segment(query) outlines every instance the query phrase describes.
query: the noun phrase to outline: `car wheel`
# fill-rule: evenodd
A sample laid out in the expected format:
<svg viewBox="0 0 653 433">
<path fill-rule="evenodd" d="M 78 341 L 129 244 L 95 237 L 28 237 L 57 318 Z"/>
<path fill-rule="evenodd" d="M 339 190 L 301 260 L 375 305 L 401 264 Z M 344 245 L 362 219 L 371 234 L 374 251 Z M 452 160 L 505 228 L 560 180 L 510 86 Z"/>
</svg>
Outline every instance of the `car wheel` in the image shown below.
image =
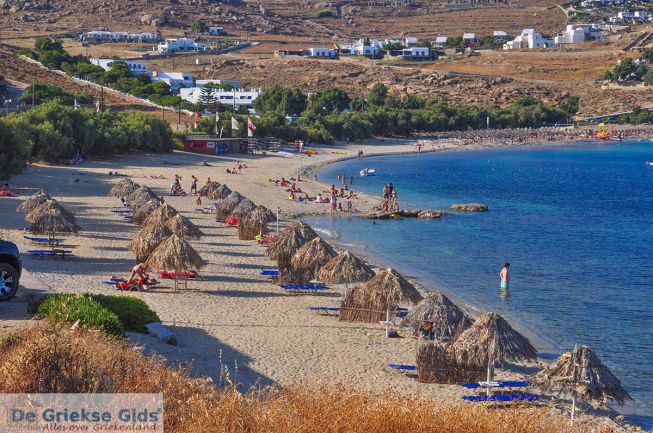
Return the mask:
<svg viewBox="0 0 653 433">
<path fill-rule="evenodd" d="M 12 266 L 7 263 L 0 262 L 0 301 L 7 301 L 14 297 L 18 289 L 19 281 L 19 276 L 17 270 Z"/>
</svg>

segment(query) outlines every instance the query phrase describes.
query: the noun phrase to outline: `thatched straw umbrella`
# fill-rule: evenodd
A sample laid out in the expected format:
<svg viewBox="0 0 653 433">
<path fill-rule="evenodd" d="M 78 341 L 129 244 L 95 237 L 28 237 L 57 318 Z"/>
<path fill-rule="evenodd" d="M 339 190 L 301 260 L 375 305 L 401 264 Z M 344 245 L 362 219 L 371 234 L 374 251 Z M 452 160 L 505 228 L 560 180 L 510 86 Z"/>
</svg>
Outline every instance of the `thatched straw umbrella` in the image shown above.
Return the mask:
<svg viewBox="0 0 653 433">
<path fill-rule="evenodd" d="M 268 232 L 268 223 L 276 220 L 276 216 L 268 209 L 263 206 L 259 205 L 248 214 L 241 218 L 238 224 L 238 234 L 240 240 L 254 240 L 259 235 L 266 235 Z"/>
<path fill-rule="evenodd" d="M 282 280 L 289 283 L 300 284 L 306 284 L 315 278 L 319 272 L 320 268 L 337 256 L 336 250 L 320 238 L 318 237 L 305 244 L 292 256 L 289 269 L 283 269 L 280 271 Z"/>
<path fill-rule="evenodd" d="M 346 293 L 341 303 L 340 321 L 351 321 L 374 322 L 389 318 L 390 311 L 392 311 L 401 304 L 416 304 L 422 300 L 422 296 L 416 288 L 394 269 L 389 268 L 377 274 L 365 284 L 356 287 Z"/>
<path fill-rule="evenodd" d="M 207 194 L 208 199 L 217 200 L 223 199 L 229 196 L 232 192 L 232 190 L 225 184 L 224 184 L 213 190 Z"/>
<path fill-rule="evenodd" d="M 134 211 L 139 207 L 147 203 L 148 201 L 158 199 L 157 195 L 147 186 L 141 186 L 133 192 L 128 198 L 129 205 Z"/>
<path fill-rule="evenodd" d="M 428 322 L 433 324 L 433 331 L 438 337 L 446 339 L 452 338 L 471 326 L 473 322 L 465 313 L 448 298 L 440 292 L 431 293 L 408 313 L 403 322 L 404 326 L 410 326 L 416 333 L 424 323 Z"/>
<path fill-rule="evenodd" d="M 199 269 L 204 266 L 204 262 L 195 249 L 185 240 L 174 234 L 158 246 L 147 260 L 147 264 L 152 268 L 162 271 L 173 271 L 178 274 L 179 273 L 191 270 Z M 174 289 L 178 290 L 179 281 L 187 281 L 182 277 L 176 276 Z"/>
<path fill-rule="evenodd" d="M 251 213 L 257 206 L 250 200 L 245 198 L 232 210 L 231 215 L 236 216 L 239 220 L 244 217 Z"/>
<path fill-rule="evenodd" d="M 173 233 L 179 237 L 184 238 L 192 237 L 200 239 L 205 234 L 192 222 L 186 217 L 180 214 L 176 214 L 165 222 L 165 226 L 169 228 Z"/>
<path fill-rule="evenodd" d="M 483 379 L 484 373 L 484 367 L 469 368 L 471 367 L 457 363 L 449 348 L 449 346 L 438 341 L 428 340 L 420 340 L 417 349 L 416 362 L 418 377 L 418 381 L 426 383 L 437 383 L 458 384 L 466 382 L 477 382 Z"/>
<path fill-rule="evenodd" d="M 40 190 L 34 194 L 28 199 L 19 205 L 18 211 L 26 213 L 31 212 L 35 208 L 47 201 L 51 199 L 50 195 L 43 190 Z"/>
<path fill-rule="evenodd" d="M 626 399 L 633 399 L 624 388 L 619 380 L 599 359 L 587 345 L 576 345 L 572 351 L 563 353 L 554 363 L 532 377 L 531 382 L 545 389 L 566 392 L 572 395 L 572 408 L 571 419 L 573 424 L 577 399 L 583 400 L 601 405 L 605 404 L 610 400 L 615 400 L 619 405 L 623 405 Z"/>
<path fill-rule="evenodd" d="M 216 203 L 216 221 L 223 221 L 226 217 L 230 216 L 233 210 L 237 207 L 240 202 L 244 200 L 244 197 L 237 192 L 234 191 L 225 198 L 220 200 Z"/>
<path fill-rule="evenodd" d="M 61 204 L 61 203 L 54 199 L 49 199 L 47 200 L 31 210 L 26 217 L 26 221 L 29 223 L 33 223 L 37 220 L 41 218 L 42 214 L 46 213 L 51 210 L 55 210 L 63 215 L 68 220 L 75 225 L 76 220 L 74 215 L 72 211 Z"/>
<path fill-rule="evenodd" d="M 124 178 L 121 180 L 112 187 L 107 196 L 118 197 L 128 197 L 137 190 L 140 186 L 129 178 Z"/>
<path fill-rule="evenodd" d="M 215 181 L 211 181 L 206 184 L 201 188 L 197 191 L 198 195 L 203 196 L 209 196 L 209 194 L 218 189 L 221 185 L 220 183 Z"/>
<path fill-rule="evenodd" d="M 71 233 L 75 234 L 81 229 L 72 218 L 72 221 L 67 214 L 57 207 L 47 207 L 37 213 L 39 214 L 34 217 L 30 226 L 30 231 L 37 234 L 45 234 L 52 235 L 56 233 Z M 39 207 L 30 213 L 30 215 L 39 210 Z"/>
<path fill-rule="evenodd" d="M 451 349 L 458 363 L 462 365 L 479 366 L 487 365 L 487 381 L 491 382 L 491 370 L 495 363 L 499 362 L 510 361 L 535 360 L 537 356 L 537 352 L 528 339 L 513 329 L 504 318 L 493 312 L 482 314 L 472 326 L 457 337 L 451 344 Z"/>
<path fill-rule="evenodd" d="M 155 209 L 152 213 L 147 216 L 143 222 L 143 225 L 147 225 L 152 223 L 157 220 L 158 220 L 165 224 L 168 220 L 178 214 L 178 211 L 167 203 L 163 203 L 162 205 Z"/>
<path fill-rule="evenodd" d="M 318 237 L 317 233 L 307 224 L 300 221 L 285 229 L 280 235 L 267 249 L 267 255 L 272 259 L 276 260 L 280 263 L 289 261 L 298 249 L 311 240 Z"/>
<path fill-rule="evenodd" d="M 324 283 L 345 284 L 354 283 L 366 281 L 374 277 L 375 273 L 365 262 L 348 251 L 343 251 L 323 266 L 318 274 L 318 279 Z"/>
<path fill-rule="evenodd" d="M 152 224 L 147 225 L 143 227 L 130 243 L 128 248 L 136 256 L 136 260 L 140 263 L 146 261 L 152 252 L 164 241 L 174 234 L 174 233 L 159 220 L 155 220 Z"/>
<path fill-rule="evenodd" d="M 132 221 L 136 224 L 140 225 L 153 213 L 160 207 L 164 205 L 158 198 L 156 199 L 150 200 L 142 205 L 135 209 L 133 213 L 133 217 Z"/>
</svg>

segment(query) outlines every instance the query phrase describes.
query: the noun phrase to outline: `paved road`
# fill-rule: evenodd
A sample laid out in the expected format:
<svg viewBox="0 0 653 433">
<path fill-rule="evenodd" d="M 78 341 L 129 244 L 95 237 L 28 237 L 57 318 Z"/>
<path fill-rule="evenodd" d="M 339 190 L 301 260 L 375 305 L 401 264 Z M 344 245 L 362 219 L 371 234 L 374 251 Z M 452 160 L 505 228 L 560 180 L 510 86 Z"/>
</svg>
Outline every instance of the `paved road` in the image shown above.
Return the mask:
<svg viewBox="0 0 653 433">
<path fill-rule="evenodd" d="M 0 303 L 0 334 L 3 331 L 9 331 L 27 326 L 33 323 L 32 318 L 33 315 L 28 312 L 28 302 L 35 296 L 42 296 L 43 294 L 52 293 L 52 290 L 30 274 L 28 270 L 24 270 L 21 278 L 20 285 L 17 296 L 8 302 L 4 302 Z"/>
</svg>

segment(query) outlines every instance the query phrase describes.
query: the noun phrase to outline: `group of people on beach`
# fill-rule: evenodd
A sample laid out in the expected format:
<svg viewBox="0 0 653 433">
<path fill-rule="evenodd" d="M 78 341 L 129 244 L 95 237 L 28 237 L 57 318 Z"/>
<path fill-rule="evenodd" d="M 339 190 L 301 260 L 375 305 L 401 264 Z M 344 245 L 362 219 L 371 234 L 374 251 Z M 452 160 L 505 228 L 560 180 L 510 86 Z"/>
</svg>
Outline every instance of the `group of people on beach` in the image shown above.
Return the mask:
<svg viewBox="0 0 653 433">
<path fill-rule="evenodd" d="M 227 168 L 226 172 L 229 174 L 241 174 L 242 170 L 249 167 L 246 164 L 240 161 L 237 161 L 237 164 L 231 169 Z"/>
<path fill-rule="evenodd" d="M 397 192 L 395 188 L 392 183 L 389 183 L 384 186 L 383 191 L 383 196 L 382 209 L 384 212 L 388 212 L 395 211 L 399 209 L 397 198 Z"/>
</svg>

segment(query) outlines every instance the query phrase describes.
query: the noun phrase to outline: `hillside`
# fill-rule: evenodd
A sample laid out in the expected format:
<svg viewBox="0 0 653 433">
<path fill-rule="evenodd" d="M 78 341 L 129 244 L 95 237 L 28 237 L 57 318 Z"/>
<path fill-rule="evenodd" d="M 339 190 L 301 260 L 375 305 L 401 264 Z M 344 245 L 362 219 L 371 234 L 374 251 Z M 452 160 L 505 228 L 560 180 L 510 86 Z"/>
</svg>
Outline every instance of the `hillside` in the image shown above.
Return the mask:
<svg viewBox="0 0 653 433">
<path fill-rule="evenodd" d="M 290 36 L 304 36 L 314 38 L 376 36 L 400 36 L 409 34 L 426 39 L 441 34 L 457 34 L 467 30 L 484 36 L 499 28 L 517 34 L 522 28 L 536 26 L 545 33 L 555 32 L 564 25 L 565 15 L 556 5 L 556 0 L 538 2 L 531 0 L 521 1 L 511 0 L 506 3 L 478 7 L 460 6 L 452 7 L 441 1 L 423 0 L 409 5 L 396 7 L 382 6 L 391 2 L 383 0 L 372 2 L 366 0 L 332 3 L 302 0 L 280 2 L 273 0 L 244 0 L 222 1 L 200 0 L 147 0 L 136 2 L 121 0 L 104 1 L 94 0 L 79 2 L 68 0 L 4 0 L 0 5 L 0 27 L 4 35 L 15 36 L 29 32 L 63 32 L 108 28 L 113 30 L 148 31 L 155 29 L 167 34 L 188 30 L 191 24 L 198 19 L 224 27 L 229 34 L 261 33 Z M 329 12 L 335 16 L 318 18 L 319 12 Z"/>
</svg>

